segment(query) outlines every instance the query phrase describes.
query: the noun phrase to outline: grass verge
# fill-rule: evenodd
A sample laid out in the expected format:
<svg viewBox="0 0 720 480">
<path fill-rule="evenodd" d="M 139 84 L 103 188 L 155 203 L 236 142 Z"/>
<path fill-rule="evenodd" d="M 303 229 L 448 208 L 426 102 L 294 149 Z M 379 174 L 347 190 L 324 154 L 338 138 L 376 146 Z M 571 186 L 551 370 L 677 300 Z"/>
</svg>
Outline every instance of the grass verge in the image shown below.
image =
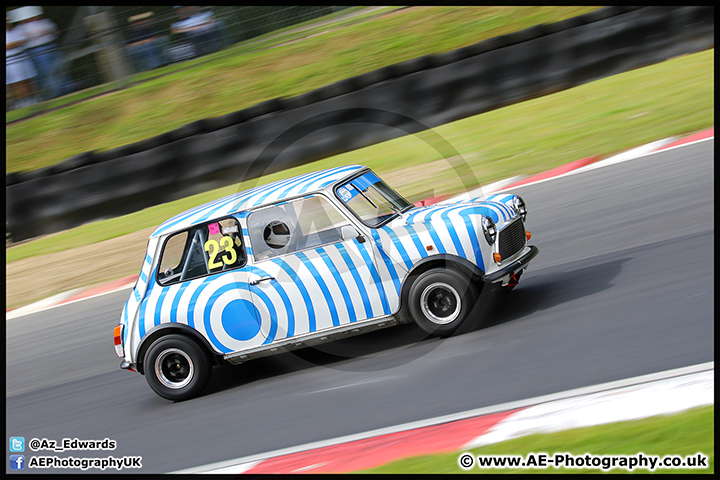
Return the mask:
<svg viewBox="0 0 720 480">
<path fill-rule="evenodd" d="M 693 409 L 676 415 L 653 417 L 632 421 L 582 428 L 547 434 L 537 434 L 469 450 L 476 457 L 480 455 L 520 455 L 526 458 L 529 453 L 545 452 L 550 455 L 565 452 L 578 456 L 588 453 L 598 456 L 605 455 L 634 455 L 641 452 L 647 455 L 673 455 L 688 456 L 700 452 L 708 457 L 708 469 L 669 469 L 655 470 L 655 473 L 695 473 L 714 474 L 714 406 Z M 458 459 L 461 452 L 403 459 L 375 468 L 358 472 L 379 474 L 386 473 L 414 474 L 425 473 L 566 473 L 606 473 L 599 469 L 557 468 L 537 469 L 530 468 L 480 469 L 477 465 L 466 471 L 458 466 Z M 616 468 L 607 471 L 611 473 L 627 473 L 625 469 Z M 633 473 L 648 473 L 648 469 L 635 469 Z"/>
<path fill-rule="evenodd" d="M 475 174 L 470 184 L 476 186 L 519 174 L 533 174 L 591 155 L 608 155 L 661 138 L 694 132 L 714 126 L 714 49 L 600 80 L 568 90 L 454 122 L 434 129 L 458 151 Z M 304 165 L 253 180 L 199 194 L 121 217 L 95 222 L 66 231 L 26 242 L 6 250 L 6 263 L 88 245 L 157 225 L 174 215 L 192 207 L 259 184 L 332 166 L 357 163 L 368 165 L 382 175 L 407 198 L 414 201 L 441 193 L 450 194 L 463 192 L 463 179 L 458 178 L 450 165 L 421 132 Z"/>
<path fill-rule="evenodd" d="M 362 22 L 342 21 L 339 26 L 315 27 L 306 32 L 286 33 L 288 40 L 278 45 L 272 39 L 257 40 L 275 48 L 259 50 L 255 39 L 240 43 L 225 51 L 183 64 L 183 70 L 131 86 L 126 89 L 7 126 L 6 131 L 6 172 L 32 170 L 57 163 L 73 155 L 92 150 L 103 151 L 167 132 L 193 121 L 225 114 L 274 98 L 297 95 L 333 82 L 424 55 L 447 51 L 542 23 L 551 23 L 594 10 L 599 7 L 522 7 L 412 7 L 374 16 Z M 163 71 L 171 72 L 176 66 L 168 66 Z M 295 35 L 304 37 L 300 42 Z"/>
<path fill-rule="evenodd" d="M 127 84 L 121 82 L 110 84 L 104 84 L 89 88 L 31 106 L 12 110 L 6 113 L 6 123 L 27 120 L 30 116 L 38 115 L 107 93 L 116 88 L 123 87 L 181 71 L 216 59 L 228 55 L 240 55 L 252 52 L 275 47 L 284 43 L 299 41 L 309 36 L 321 33 L 330 28 L 337 28 L 364 21 L 374 17 L 402 7 L 350 7 L 344 10 L 316 19 L 310 20 L 275 31 L 232 46 L 219 53 L 211 54 L 197 59 L 180 62 L 152 70 L 131 75 L 122 80 Z"/>
</svg>

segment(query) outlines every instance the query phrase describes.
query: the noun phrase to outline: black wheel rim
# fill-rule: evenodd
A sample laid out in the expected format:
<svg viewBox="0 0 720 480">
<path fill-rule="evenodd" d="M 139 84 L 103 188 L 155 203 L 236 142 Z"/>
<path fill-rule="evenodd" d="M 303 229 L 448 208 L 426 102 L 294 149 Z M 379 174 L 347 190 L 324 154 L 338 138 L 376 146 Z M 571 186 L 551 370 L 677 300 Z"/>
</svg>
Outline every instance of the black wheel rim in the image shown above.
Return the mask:
<svg viewBox="0 0 720 480">
<path fill-rule="evenodd" d="M 459 294 L 455 288 L 448 284 L 444 283 L 433 283 L 425 288 L 421 296 L 421 308 L 426 317 L 434 323 L 443 324 L 447 324 L 452 322 L 459 316 L 461 308 L 461 302 Z"/>
<path fill-rule="evenodd" d="M 172 389 L 179 389 L 188 385 L 192 379 L 194 372 L 194 365 L 191 359 L 186 353 L 179 349 L 175 348 L 170 348 L 159 354 L 155 362 L 155 374 L 159 381 L 166 387 Z"/>
</svg>

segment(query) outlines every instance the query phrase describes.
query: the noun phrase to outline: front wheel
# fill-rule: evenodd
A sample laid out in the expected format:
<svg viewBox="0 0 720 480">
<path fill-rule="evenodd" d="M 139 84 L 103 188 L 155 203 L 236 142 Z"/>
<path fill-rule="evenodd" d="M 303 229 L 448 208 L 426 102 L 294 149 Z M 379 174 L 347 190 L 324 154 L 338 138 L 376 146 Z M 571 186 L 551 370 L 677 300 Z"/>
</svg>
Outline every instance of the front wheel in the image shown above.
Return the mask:
<svg viewBox="0 0 720 480">
<path fill-rule="evenodd" d="M 432 335 L 443 337 L 452 335 L 467 319 L 477 300 L 477 286 L 466 277 L 455 270 L 434 269 L 421 274 L 413 284 L 409 292 L 408 305 L 410 314 L 421 329 Z"/>
<path fill-rule="evenodd" d="M 203 390 L 209 381 L 212 371 L 212 365 L 207 355 L 196 343 L 186 337 L 179 335 L 167 335 L 156 340 L 150 347 L 145 358 L 145 376 L 150 387 L 160 396 L 173 401 L 180 401 L 195 397 Z"/>
</svg>

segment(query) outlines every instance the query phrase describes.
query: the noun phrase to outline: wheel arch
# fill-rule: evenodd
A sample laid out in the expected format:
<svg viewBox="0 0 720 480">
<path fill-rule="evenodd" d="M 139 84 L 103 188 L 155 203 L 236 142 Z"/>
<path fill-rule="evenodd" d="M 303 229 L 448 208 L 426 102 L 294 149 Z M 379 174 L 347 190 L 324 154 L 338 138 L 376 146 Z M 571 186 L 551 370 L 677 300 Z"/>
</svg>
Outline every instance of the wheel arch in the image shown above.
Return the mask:
<svg viewBox="0 0 720 480">
<path fill-rule="evenodd" d="M 478 288 L 482 288 L 485 273 L 479 267 L 468 260 L 458 256 L 450 254 L 437 254 L 424 258 L 415 264 L 408 273 L 402 283 L 401 287 L 398 311 L 397 313 L 401 313 L 408 300 L 409 293 L 412 285 L 416 278 L 427 271 L 436 268 L 452 269 L 457 270 L 463 273 L 474 282 L 478 284 Z M 411 321 L 408 315 L 408 318 L 400 318 L 401 322 L 406 323 Z"/>
<path fill-rule="evenodd" d="M 176 323 L 165 323 L 156 326 L 150 330 L 142 340 L 139 346 L 136 362 L 137 371 L 144 375 L 144 358 L 150 346 L 158 339 L 167 335 L 174 334 L 178 334 L 186 337 L 192 340 L 209 355 L 213 364 L 217 364 L 221 363 L 221 356 L 214 351 L 208 341 L 196 330 L 188 325 Z"/>
</svg>

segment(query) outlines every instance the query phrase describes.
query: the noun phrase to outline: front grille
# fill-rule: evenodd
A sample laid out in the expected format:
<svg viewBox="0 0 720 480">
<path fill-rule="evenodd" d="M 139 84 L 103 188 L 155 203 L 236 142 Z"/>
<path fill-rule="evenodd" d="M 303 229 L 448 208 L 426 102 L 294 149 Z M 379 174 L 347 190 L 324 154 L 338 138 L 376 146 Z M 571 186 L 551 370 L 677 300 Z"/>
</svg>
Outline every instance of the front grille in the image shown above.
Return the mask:
<svg viewBox="0 0 720 480">
<path fill-rule="evenodd" d="M 498 251 L 503 259 L 510 258 L 522 249 L 526 242 L 526 236 L 523 221 L 518 219 L 503 228 L 499 233 L 499 240 Z"/>
</svg>

